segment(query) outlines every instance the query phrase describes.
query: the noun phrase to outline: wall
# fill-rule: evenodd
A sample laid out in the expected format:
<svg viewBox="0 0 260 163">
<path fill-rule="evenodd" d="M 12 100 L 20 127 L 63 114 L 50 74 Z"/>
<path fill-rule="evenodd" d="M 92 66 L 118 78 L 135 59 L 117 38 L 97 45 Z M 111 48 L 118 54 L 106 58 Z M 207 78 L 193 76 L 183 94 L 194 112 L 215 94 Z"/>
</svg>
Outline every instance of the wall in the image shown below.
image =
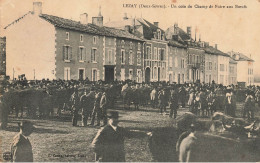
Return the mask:
<svg viewBox="0 0 260 163">
<path fill-rule="evenodd" d="M 87 78 L 92 81 L 93 77 L 92 70 L 95 69 L 97 70 L 97 80 L 102 79 L 103 79 L 103 50 L 104 50 L 103 46 L 104 36 L 99 36 L 86 33 L 67 29 L 60 28 L 56 28 L 56 68 L 56 78 L 59 79 L 64 79 L 64 68 L 69 66 L 70 70 L 70 79 L 79 79 L 79 69 L 83 69 L 85 70 L 84 77 Z M 64 61 L 63 56 L 63 46 L 65 46 L 66 45 L 72 47 L 72 57 L 70 61 L 68 62 Z M 78 57 L 79 51 L 79 47 L 84 47 L 86 51 L 86 57 L 85 61 L 80 61 Z M 91 62 L 91 52 L 92 48 L 95 48 L 97 53 L 97 62 Z M 66 40 L 66 32 L 69 32 L 69 40 Z M 80 39 L 80 35 L 83 35 L 83 40 L 81 43 Z M 94 45 L 93 38 L 96 37 L 96 42 Z"/>
<path fill-rule="evenodd" d="M 218 80 L 218 56 L 216 55 L 205 53 L 205 71 L 204 69 L 205 75 L 204 82 L 206 83 L 210 83 L 214 80 L 216 83 Z M 210 67 L 210 63 L 212 63 L 211 70 Z"/>
<path fill-rule="evenodd" d="M 171 46 L 169 46 L 169 53 L 168 58 L 169 56 L 168 65 L 168 70 L 169 72 L 168 81 L 170 81 L 170 83 L 174 82 L 178 83 L 178 74 L 180 77 L 180 83 L 182 84 L 188 80 L 187 69 L 187 50 L 183 48 L 179 48 Z M 183 67 L 181 62 L 183 62 L 182 60 L 184 60 L 184 66 L 183 64 Z"/>
<path fill-rule="evenodd" d="M 221 84 L 222 84 L 226 86 L 226 85 L 230 84 L 228 83 L 229 79 L 229 57 L 227 56 L 218 55 L 218 82 L 216 83 Z M 219 65 L 223 64 L 224 66 L 224 71 L 219 70 L 221 69 L 221 66 Z"/>
<path fill-rule="evenodd" d="M 28 80 L 37 79 L 47 78 L 51 79 L 55 79 L 55 30 L 54 26 L 37 16 L 35 15 L 29 14 L 17 22 L 13 24 L 6 29 L 6 72 L 10 77 L 10 79 L 17 78 L 18 75 L 25 74 Z"/>
</svg>

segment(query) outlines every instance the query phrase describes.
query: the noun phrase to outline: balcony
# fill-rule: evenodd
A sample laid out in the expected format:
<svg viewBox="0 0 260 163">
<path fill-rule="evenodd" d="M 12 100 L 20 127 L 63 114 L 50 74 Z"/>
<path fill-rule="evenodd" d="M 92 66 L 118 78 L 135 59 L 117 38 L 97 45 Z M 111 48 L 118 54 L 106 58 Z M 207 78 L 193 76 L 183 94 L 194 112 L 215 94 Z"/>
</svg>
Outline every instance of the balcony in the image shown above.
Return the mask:
<svg viewBox="0 0 260 163">
<path fill-rule="evenodd" d="M 201 65 L 201 63 L 188 63 L 188 67 L 189 67 L 193 69 L 199 69 Z"/>
</svg>

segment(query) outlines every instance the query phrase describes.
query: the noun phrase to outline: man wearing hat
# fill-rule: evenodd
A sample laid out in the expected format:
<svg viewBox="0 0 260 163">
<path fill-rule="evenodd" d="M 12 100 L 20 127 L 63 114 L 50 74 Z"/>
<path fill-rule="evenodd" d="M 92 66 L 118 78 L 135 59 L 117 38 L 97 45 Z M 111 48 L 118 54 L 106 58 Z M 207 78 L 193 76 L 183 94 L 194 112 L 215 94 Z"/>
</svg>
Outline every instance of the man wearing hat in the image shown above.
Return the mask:
<svg viewBox="0 0 260 163">
<path fill-rule="evenodd" d="M 78 112 L 80 108 L 80 98 L 78 93 L 78 89 L 77 88 L 73 91 L 75 92 L 71 95 L 70 101 L 72 106 L 72 124 L 73 126 L 77 126 L 78 118 Z"/>
<path fill-rule="evenodd" d="M 125 162 L 124 140 L 125 137 L 141 136 L 145 134 L 147 134 L 144 132 L 136 130 L 128 131 L 125 129 L 118 126 L 119 120 L 118 121 L 119 115 L 117 111 L 110 111 L 108 114 L 108 123 L 105 127 L 100 129 L 97 134 L 92 143 L 92 147 L 93 147 L 96 154 L 96 156 L 95 161 L 108 162 Z M 149 136 L 151 133 L 147 133 Z"/>
<path fill-rule="evenodd" d="M 14 137 L 13 142 L 11 146 L 11 153 L 12 161 L 15 162 L 33 162 L 33 158 L 32 147 L 28 137 L 33 131 L 34 127 L 32 123 L 28 121 L 23 121 L 25 122 L 18 123 L 19 129 L 20 127 L 20 132 Z"/>
</svg>

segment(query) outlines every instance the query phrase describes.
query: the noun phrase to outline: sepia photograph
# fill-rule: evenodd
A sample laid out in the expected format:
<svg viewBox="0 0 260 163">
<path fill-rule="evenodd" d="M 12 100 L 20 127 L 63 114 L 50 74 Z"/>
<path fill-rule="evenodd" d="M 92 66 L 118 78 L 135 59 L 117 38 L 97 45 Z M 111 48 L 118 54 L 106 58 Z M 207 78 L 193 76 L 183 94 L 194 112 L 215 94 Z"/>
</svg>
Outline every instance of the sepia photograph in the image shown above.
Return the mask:
<svg viewBox="0 0 260 163">
<path fill-rule="evenodd" d="M 0 0 L 0 162 L 260 162 L 260 9 L 260 0 L 87 0 Z"/>
</svg>

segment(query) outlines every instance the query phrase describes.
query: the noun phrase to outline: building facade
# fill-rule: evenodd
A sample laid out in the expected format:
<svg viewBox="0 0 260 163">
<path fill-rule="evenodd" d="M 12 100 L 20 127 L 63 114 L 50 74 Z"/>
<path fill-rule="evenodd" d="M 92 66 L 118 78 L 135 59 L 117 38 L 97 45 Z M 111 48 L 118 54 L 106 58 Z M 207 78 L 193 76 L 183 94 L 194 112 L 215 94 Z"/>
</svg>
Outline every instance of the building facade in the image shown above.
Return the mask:
<svg viewBox="0 0 260 163">
<path fill-rule="evenodd" d="M 231 85 L 237 85 L 237 63 L 234 59 L 230 57 L 229 60 L 229 85 L 233 84 Z"/>
<path fill-rule="evenodd" d="M 71 79 L 82 80 L 87 78 L 92 81 L 104 80 L 107 81 L 131 79 L 142 82 L 143 41 L 126 31 L 103 27 L 103 18 L 100 11 L 98 16 L 92 18 L 92 24 L 88 22 L 88 15 L 85 13 L 80 16 L 80 22 L 41 13 L 41 2 L 34 2 L 34 11 L 29 12 L 6 27 L 8 41 L 7 42 L 7 53 L 9 54 L 7 58 L 7 73 L 10 77 L 17 78 L 18 75 L 25 74 L 27 79 L 31 80 L 36 79 L 58 79 L 69 80 Z"/>
<path fill-rule="evenodd" d="M 237 83 L 241 83 L 241 84 L 246 86 L 253 85 L 254 85 L 254 60 L 241 53 L 232 51 L 227 53 L 237 62 Z"/>
</svg>

